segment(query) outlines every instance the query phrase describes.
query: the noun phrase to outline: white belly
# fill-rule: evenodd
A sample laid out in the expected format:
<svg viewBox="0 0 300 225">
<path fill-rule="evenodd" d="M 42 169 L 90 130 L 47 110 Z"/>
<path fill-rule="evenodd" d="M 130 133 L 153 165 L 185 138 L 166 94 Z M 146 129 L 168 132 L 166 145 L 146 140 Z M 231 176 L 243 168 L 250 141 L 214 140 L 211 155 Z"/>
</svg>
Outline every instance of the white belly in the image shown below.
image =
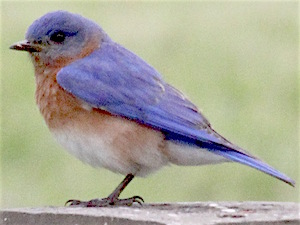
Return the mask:
<svg viewBox="0 0 300 225">
<path fill-rule="evenodd" d="M 94 133 L 79 132 L 73 129 L 56 130 L 51 132 L 54 134 L 56 140 L 70 153 L 82 161 L 94 167 L 103 167 L 117 173 L 120 173 L 124 175 L 131 173 L 137 176 L 144 176 L 159 169 L 168 163 L 168 159 L 160 148 L 160 144 L 163 140 L 162 136 L 153 131 L 148 130 L 155 133 L 153 135 L 145 134 L 140 134 L 148 136 L 145 140 L 141 140 L 140 135 L 136 135 L 134 132 L 126 131 L 127 129 L 131 130 L 131 127 L 124 124 L 125 125 L 121 127 L 112 134 L 109 130 L 106 132 L 102 132 L 101 135 Z"/>
</svg>

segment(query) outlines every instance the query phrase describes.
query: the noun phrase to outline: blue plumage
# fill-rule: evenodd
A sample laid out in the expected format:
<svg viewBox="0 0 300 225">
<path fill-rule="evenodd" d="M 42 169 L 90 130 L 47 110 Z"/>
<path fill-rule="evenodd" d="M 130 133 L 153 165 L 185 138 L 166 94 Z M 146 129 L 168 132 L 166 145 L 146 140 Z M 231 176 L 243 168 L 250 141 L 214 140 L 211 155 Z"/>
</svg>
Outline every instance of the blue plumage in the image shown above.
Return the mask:
<svg viewBox="0 0 300 225">
<path fill-rule="evenodd" d="M 94 107 L 102 109 L 114 115 L 125 117 L 156 129 L 162 131 L 168 140 L 189 145 L 194 145 L 208 150 L 214 153 L 222 156 L 232 161 L 238 162 L 252 167 L 271 175 L 291 185 L 294 185 L 294 181 L 288 177 L 228 141 L 213 130 L 205 117 L 198 111 L 197 107 L 188 100 L 178 91 L 163 81 L 159 73 L 145 62 L 134 54 L 109 39 L 101 44 L 100 49 L 95 51 L 90 55 L 71 64 L 61 69 L 57 75 L 57 82 L 66 90 Z"/>
</svg>

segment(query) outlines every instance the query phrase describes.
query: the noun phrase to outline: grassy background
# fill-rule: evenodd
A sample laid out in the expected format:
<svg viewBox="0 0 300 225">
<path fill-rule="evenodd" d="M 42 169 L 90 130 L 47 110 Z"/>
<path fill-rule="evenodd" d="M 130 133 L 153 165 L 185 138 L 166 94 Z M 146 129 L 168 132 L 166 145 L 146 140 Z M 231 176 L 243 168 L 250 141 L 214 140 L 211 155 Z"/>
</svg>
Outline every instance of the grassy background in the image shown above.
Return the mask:
<svg viewBox="0 0 300 225">
<path fill-rule="evenodd" d="M 228 3 L 216 2 L 195 2 L 191 3 L 171 2 L 96 2 L 90 1 L 70 2 L 35 2 L 2 2 L 1 9 L 2 18 L 1 67 L 1 112 L 2 116 L 1 165 L 1 207 L 22 207 L 26 206 L 63 205 L 66 200 L 75 198 L 85 200 L 108 195 L 124 177 L 102 169 L 97 170 L 86 165 L 69 155 L 54 141 L 35 105 L 34 96 L 35 85 L 32 66 L 27 54 L 9 50 L 10 44 L 23 39 L 27 28 L 35 19 L 52 10 L 62 9 L 81 14 L 99 23 L 112 38 L 140 56 L 161 72 L 166 80 L 185 93 L 194 103 L 200 107 L 215 129 L 229 139 L 258 156 L 299 182 L 299 142 L 298 124 L 299 114 L 298 53 L 299 47 L 298 2 L 232 2 Z M 299 186 L 293 188 L 273 178 L 242 165 L 228 163 L 214 166 L 192 167 L 169 166 L 145 179 L 137 178 L 131 183 L 122 196 L 142 195 L 147 202 L 188 201 L 299 201 Z"/>
</svg>

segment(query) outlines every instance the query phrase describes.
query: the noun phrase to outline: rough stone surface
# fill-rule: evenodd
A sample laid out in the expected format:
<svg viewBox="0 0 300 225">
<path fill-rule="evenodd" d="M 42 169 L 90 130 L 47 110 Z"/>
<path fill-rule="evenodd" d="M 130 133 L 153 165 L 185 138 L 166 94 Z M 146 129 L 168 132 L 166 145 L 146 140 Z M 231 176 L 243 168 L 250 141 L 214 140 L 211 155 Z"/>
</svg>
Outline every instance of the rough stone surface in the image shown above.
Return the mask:
<svg viewBox="0 0 300 225">
<path fill-rule="evenodd" d="M 128 207 L 94 208 L 68 207 L 54 207 L 32 208 L 2 209 L 0 212 L 0 224 L 7 225 L 87 225 L 178 225 L 184 224 L 189 225 L 195 224 L 212 225 L 216 224 L 221 225 L 230 224 L 239 225 L 243 224 L 250 225 L 279 225 L 283 224 L 294 225 L 300 225 L 300 204 L 296 203 L 260 202 L 198 202 L 194 203 L 173 203 L 151 204 L 144 204 L 142 207 L 138 206 Z"/>
</svg>

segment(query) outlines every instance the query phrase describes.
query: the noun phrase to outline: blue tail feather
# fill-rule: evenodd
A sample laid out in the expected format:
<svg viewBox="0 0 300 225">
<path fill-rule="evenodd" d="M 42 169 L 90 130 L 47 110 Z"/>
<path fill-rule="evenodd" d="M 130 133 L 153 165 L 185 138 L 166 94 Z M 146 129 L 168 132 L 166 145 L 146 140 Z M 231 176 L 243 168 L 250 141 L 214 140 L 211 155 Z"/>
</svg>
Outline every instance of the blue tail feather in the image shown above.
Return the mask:
<svg viewBox="0 0 300 225">
<path fill-rule="evenodd" d="M 295 186 L 295 181 L 290 178 L 284 174 L 273 168 L 267 164 L 257 159 L 237 151 L 231 150 L 226 151 L 222 150 L 223 151 L 217 150 L 213 150 L 213 152 L 231 160 L 240 163 L 254 168 L 263 172 L 279 179 L 291 185 L 291 186 Z"/>
</svg>

